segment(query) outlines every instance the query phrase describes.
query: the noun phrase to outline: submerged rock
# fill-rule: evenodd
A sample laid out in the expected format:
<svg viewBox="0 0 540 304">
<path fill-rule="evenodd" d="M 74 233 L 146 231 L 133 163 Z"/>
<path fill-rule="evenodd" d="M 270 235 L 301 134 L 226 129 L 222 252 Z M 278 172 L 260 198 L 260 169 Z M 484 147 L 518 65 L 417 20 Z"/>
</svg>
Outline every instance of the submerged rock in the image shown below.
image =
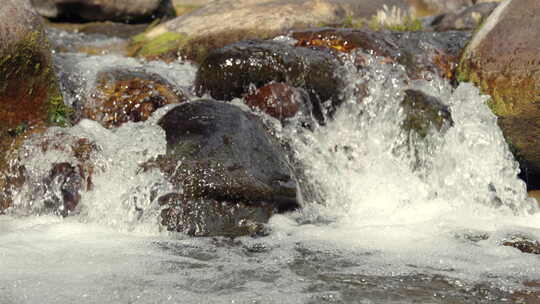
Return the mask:
<svg viewBox="0 0 540 304">
<path fill-rule="evenodd" d="M 426 137 L 431 129 L 443 133 L 453 125 L 453 122 L 449 108 L 443 104 L 438 98 L 427 95 L 421 91 L 409 89 L 405 91 L 405 96 L 401 104 L 405 112 L 405 118 L 403 122 L 403 127 L 405 130 L 414 132 L 422 138 Z"/>
<path fill-rule="evenodd" d="M 527 238 L 516 236 L 517 237 L 513 237 L 509 240 L 503 241 L 502 244 L 504 246 L 514 247 L 524 253 L 536 254 L 540 254 L 540 243 L 536 240 L 532 240 Z"/>
<path fill-rule="evenodd" d="M 397 62 L 405 66 L 409 76 L 414 79 L 426 77 L 426 73 L 434 73 L 449 79 L 453 78 L 459 59 L 459 55 L 471 36 L 468 32 L 378 32 L 365 29 L 350 29 L 320 28 L 309 30 L 291 32 L 291 37 L 297 40 L 297 46 L 329 48 L 341 52 L 349 52 L 357 49 L 367 52 L 372 52 L 377 56 L 387 57 L 391 61 Z M 362 65 L 362 60 L 357 60 L 358 64 Z"/>
<path fill-rule="evenodd" d="M 540 74 L 538 70 L 540 41 L 540 2 L 533 0 L 512 0 L 501 3 L 485 22 L 466 49 L 462 57 L 459 76 L 461 81 L 472 81 L 485 93 L 489 94 L 492 98 L 489 104 L 492 110 L 498 117 L 498 123 L 521 165 L 526 181 L 529 185 L 540 184 L 540 104 L 537 99 L 540 94 Z"/>
<path fill-rule="evenodd" d="M 76 210 L 81 198 L 81 193 L 92 189 L 92 176 L 95 169 L 94 157 L 100 152 L 99 146 L 87 138 L 72 136 L 62 129 L 52 128 L 43 133 L 31 136 L 23 143 L 17 154 L 17 160 L 13 163 L 12 174 L 13 180 L 19 183 L 11 185 L 15 188 L 13 192 L 18 193 L 18 201 L 16 207 L 22 212 L 30 212 L 34 214 L 50 214 L 66 216 Z M 44 161 L 47 156 L 58 161 Z"/>
<path fill-rule="evenodd" d="M 340 94 L 345 85 L 339 71 L 339 63 L 335 57 L 327 53 L 300 47 L 296 47 L 276 41 L 242 41 L 211 52 L 201 65 L 196 78 L 195 87 L 199 97 L 208 92 L 213 98 L 220 100 L 229 100 L 247 95 L 254 88 L 260 88 L 272 82 L 279 82 L 306 90 L 313 104 L 313 115 L 320 120 L 324 120 L 324 112 L 328 111 L 332 112 L 342 101 Z M 329 102 L 329 106 L 323 106 L 324 102 Z"/>
<path fill-rule="evenodd" d="M 55 19 L 62 19 L 82 21 L 103 21 L 142 22 L 164 17 L 174 17 L 174 12 L 170 0 L 117 0 L 113 1 L 93 0 L 31 0 L 32 5 L 34 6 L 38 13 L 45 17 Z"/>
<path fill-rule="evenodd" d="M 22 137 L 41 128 L 51 122 L 61 122 L 64 106 L 52 64 L 51 53 L 48 42 L 45 36 L 41 19 L 35 13 L 27 0 L 4 0 L 0 12 L 0 75 L 0 209 L 6 208 L 11 204 L 7 193 L 10 186 L 8 170 L 9 157 L 10 151 L 15 151 L 20 144 Z"/>
<path fill-rule="evenodd" d="M 296 191 L 296 184 L 280 146 L 267 134 L 263 125 L 255 115 L 243 111 L 236 106 L 211 100 L 202 100 L 182 104 L 168 112 L 158 123 L 165 130 L 167 142 L 167 154 L 146 166 L 159 167 L 171 183 L 179 190 L 159 199 L 166 207 L 162 214 L 163 223 L 170 230 L 185 232 L 196 236 L 221 235 L 234 236 L 257 233 L 273 213 L 297 208 Z"/>
</svg>

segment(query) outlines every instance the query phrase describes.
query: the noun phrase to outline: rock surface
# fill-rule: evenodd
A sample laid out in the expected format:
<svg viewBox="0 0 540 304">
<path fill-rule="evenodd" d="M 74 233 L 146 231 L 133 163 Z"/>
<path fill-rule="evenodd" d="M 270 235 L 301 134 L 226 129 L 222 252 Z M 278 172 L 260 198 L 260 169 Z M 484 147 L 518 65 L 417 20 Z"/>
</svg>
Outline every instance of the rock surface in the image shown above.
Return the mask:
<svg viewBox="0 0 540 304">
<path fill-rule="evenodd" d="M 499 4 L 498 2 L 486 2 L 474 5 L 458 11 L 449 13 L 438 19 L 434 25 L 434 29 L 437 31 L 462 30 L 473 30 L 477 28 L 492 12 Z"/>
<path fill-rule="evenodd" d="M 57 81 L 52 64 L 51 54 L 40 17 L 35 13 L 27 0 L 4 0 L 0 12 L 0 75 L 0 209 L 6 208 L 10 204 L 6 194 L 7 180 L 9 179 L 6 175 L 9 150 L 15 150 L 21 141 L 16 138 L 22 136 L 31 129 L 46 125 L 49 121 L 57 118 L 58 110 L 62 108 L 63 104 Z"/>
<path fill-rule="evenodd" d="M 174 13 L 170 0 L 117 0 L 113 1 L 103 0 L 31 0 L 32 5 L 35 7 L 38 13 L 45 17 L 55 19 L 62 19 L 84 21 L 106 21 L 137 22 L 146 21 L 167 16 L 172 17 Z"/>
<path fill-rule="evenodd" d="M 199 236 L 218 235 L 234 236 L 257 233 L 270 216 L 279 211 L 290 210 L 299 206 L 296 197 L 296 184 L 280 146 L 267 134 L 265 128 L 255 115 L 245 112 L 236 106 L 211 100 L 200 100 L 193 102 L 181 104 L 170 111 L 159 121 L 159 125 L 165 130 L 167 142 L 167 154 L 148 166 L 158 166 L 178 191 L 160 198 L 161 203 L 167 206 L 162 213 L 163 224 L 170 230 L 179 231 Z"/>
<path fill-rule="evenodd" d="M 320 120 L 324 120 L 323 111 L 333 111 L 341 102 L 340 91 L 345 85 L 339 74 L 339 62 L 332 55 L 328 53 L 301 47 L 295 47 L 284 43 L 273 41 L 242 41 L 213 51 L 201 65 L 196 78 L 195 85 L 198 96 L 208 92 L 213 98 L 220 100 L 228 100 L 241 97 L 249 93 L 251 89 L 264 86 L 271 82 L 279 82 L 306 90 L 313 104 L 313 115 Z M 331 100 L 329 108 L 323 108 L 323 103 Z"/>
<path fill-rule="evenodd" d="M 97 121 L 102 125 L 107 128 L 117 127 L 128 121 L 134 122 L 145 121 L 149 118 L 154 111 L 168 104 L 184 102 L 186 98 L 181 91 L 176 88 L 166 80 L 156 74 L 151 74 L 138 71 L 134 71 L 118 69 L 110 69 L 98 73 L 97 78 L 97 90 L 96 97 L 83 104 L 81 114 L 83 114 L 83 118 L 87 118 Z"/>
<path fill-rule="evenodd" d="M 538 100 L 540 93 L 540 73 L 538 68 L 540 60 L 540 2 L 533 0 L 512 0 L 501 3 L 485 22 L 481 29 L 477 33 L 463 54 L 460 69 L 460 79 L 466 81 L 472 81 L 481 88 L 483 92 L 491 95 L 492 99 L 490 105 L 493 111 L 499 118 L 498 122 L 508 142 L 515 151 L 529 184 L 538 183 L 540 176 L 540 104 Z"/>
<path fill-rule="evenodd" d="M 148 45 L 159 45 L 152 52 L 144 54 L 134 52 L 139 56 L 155 56 L 170 52 L 174 54 L 181 49 L 181 55 L 190 59 L 200 62 L 209 51 L 241 40 L 254 39 L 267 39 L 284 34 L 290 29 L 294 29 L 338 23 L 351 18 L 368 18 L 375 14 L 386 5 L 390 7 L 397 7 L 407 10 L 409 6 L 405 0 L 319 0 L 315 1 L 307 0 L 282 1 L 276 0 L 218 0 L 211 2 L 200 8 L 158 26 L 137 37 L 135 44 L 138 48 Z"/>
<path fill-rule="evenodd" d="M 454 77 L 454 72 L 457 67 L 460 53 L 470 39 L 470 34 L 465 32 L 443 32 L 439 33 L 429 32 L 378 32 L 365 29 L 345 29 L 324 28 L 318 29 L 292 32 L 291 37 L 298 40 L 298 46 L 331 48 L 340 52 L 348 52 L 358 49 L 368 52 L 373 52 L 373 55 L 387 57 L 391 61 L 397 62 L 405 66 L 408 74 L 412 79 L 424 78 L 427 73 L 435 73 L 442 77 L 450 79 Z M 357 63 L 363 64 L 360 58 Z"/>
</svg>

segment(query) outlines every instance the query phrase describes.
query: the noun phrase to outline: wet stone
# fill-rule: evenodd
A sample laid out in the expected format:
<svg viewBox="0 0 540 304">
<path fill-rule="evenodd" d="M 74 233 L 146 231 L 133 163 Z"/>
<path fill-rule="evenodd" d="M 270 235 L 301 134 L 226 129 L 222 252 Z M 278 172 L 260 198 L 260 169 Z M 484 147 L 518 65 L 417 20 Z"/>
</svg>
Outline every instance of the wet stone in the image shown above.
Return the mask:
<svg viewBox="0 0 540 304">
<path fill-rule="evenodd" d="M 424 139 L 432 128 L 438 132 L 443 133 L 453 125 L 453 122 L 449 108 L 442 103 L 438 98 L 428 95 L 420 91 L 410 89 L 405 91 L 405 96 L 401 104 L 403 109 L 404 109 L 406 118 L 403 122 L 403 127 L 405 130 L 414 132 Z"/>
<path fill-rule="evenodd" d="M 503 241 L 502 244 L 504 246 L 513 247 L 519 250 L 524 253 L 536 254 L 540 254 L 540 242 L 536 240 L 532 240 L 524 237 L 516 236 L 511 238 L 510 239 L 510 240 Z"/>
<path fill-rule="evenodd" d="M 216 100 L 229 100 L 242 97 L 253 89 L 262 87 L 272 82 L 278 82 L 304 89 L 308 94 L 313 104 L 313 114 L 318 120 L 323 120 L 324 112 L 332 112 L 342 101 L 340 91 L 345 85 L 344 80 L 340 78 L 339 63 L 335 57 L 328 53 L 301 47 L 296 47 L 276 41 L 265 41 L 252 40 L 240 42 L 212 51 L 201 65 L 196 77 L 195 86 L 199 97 L 208 92 Z M 328 107 L 322 105 L 329 101 Z"/>
<path fill-rule="evenodd" d="M 348 53 L 354 50 L 358 50 L 387 58 L 388 62 L 396 62 L 403 65 L 406 69 L 408 76 L 414 79 L 425 79 L 431 72 L 452 80 L 459 61 L 460 53 L 472 35 L 466 32 L 380 32 L 363 29 L 322 28 L 309 30 L 291 32 L 291 37 L 297 40 L 297 46 L 316 48 L 328 48 L 334 51 Z M 362 58 L 357 58 L 357 65 L 362 66 L 363 62 Z"/>
<path fill-rule="evenodd" d="M 308 95 L 304 90 L 295 88 L 283 83 L 271 83 L 258 89 L 244 97 L 245 103 L 253 109 L 257 109 L 281 121 L 294 117 L 300 113 L 304 115 L 310 115 L 311 111 L 311 102 Z"/>
<path fill-rule="evenodd" d="M 159 198 L 161 204 L 167 206 L 162 214 L 164 224 L 169 230 L 180 231 L 195 235 L 232 235 L 228 232 L 218 230 L 236 231 L 237 235 L 252 234 L 259 229 L 245 227 L 258 227 L 267 222 L 272 214 L 297 208 L 296 191 L 296 183 L 281 147 L 270 137 L 258 117 L 230 104 L 209 100 L 201 100 L 182 104 L 169 111 L 158 124 L 166 131 L 167 153 L 152 162 L 145 164 L 146 168 L 158 168 L 163 172 L 170 183 L 179 190 Z M 218 222 L 215 218 L 221 214 L 224 218 Z"/>
<path fill-rule="evenodd" d="M 96 96 L 91 102 L 87 102 L 82 105 L 82 118 L 88 118 L 97 121 L 107 128 L 117 127 L 128 121 L 133 122 L 138 122 L 147 120 L 154 111 L 168 104 L 179 103 L 187 99 L 180 90 L 176 89 L 168 82 L 158 75 L 126 70 L 114 69 L 101 72 L 97 75 L 97 91 Z"/>
</svg>

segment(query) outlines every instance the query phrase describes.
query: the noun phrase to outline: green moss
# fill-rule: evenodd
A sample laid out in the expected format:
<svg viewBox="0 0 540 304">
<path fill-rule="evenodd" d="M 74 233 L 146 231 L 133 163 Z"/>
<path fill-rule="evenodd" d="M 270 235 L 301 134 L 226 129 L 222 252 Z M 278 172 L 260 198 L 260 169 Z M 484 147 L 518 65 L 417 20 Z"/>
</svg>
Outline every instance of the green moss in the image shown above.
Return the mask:
<svg viewBox="0 0 540 304">
<path fill-rule="evenodd" d="M 66 105 L 63 100 L 62 95 L 58 93 L 59 94 L 52 95 L 48 102 L 49 103 L 48 112 L 48 121 L 49 123 L 64 127 L 71 125 L 71 118 L 70 118 L 73 113 L 73 109 Z"/>
<path fill-rule="evenodd" d="M 171 51 L 177 50 L 188 42 L 187 36 L 179 33 L 171 32 L 166 32 L 152 39 L 148 40 L 144 33 L 136 36 L 132 38 L 133 44 L 138 44 L 141 46 L 135 51 L 134 55 L 139 56 L 147 57 L 154 56 L 158 56 Z"/>
</svg>

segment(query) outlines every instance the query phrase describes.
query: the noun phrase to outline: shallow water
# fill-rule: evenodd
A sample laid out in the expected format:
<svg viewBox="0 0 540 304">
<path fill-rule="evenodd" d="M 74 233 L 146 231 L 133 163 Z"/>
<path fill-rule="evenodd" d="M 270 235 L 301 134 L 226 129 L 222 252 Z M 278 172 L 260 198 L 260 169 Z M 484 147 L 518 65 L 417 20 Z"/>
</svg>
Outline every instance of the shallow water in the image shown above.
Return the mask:
<svg viewBox="0 0 540 304">
<path fill-rule="evenodd" d="M 17 195 L 17 211 L 0 218 L 0 303 L 383 303 L 507 303 L 520 298 L 516 291 L 539 291 L 523 283 L 540 281 L 540 261 L 537 256 L 499 245 L 502 241 L 516 235 L 540 240 L 540 218 L 536 201 L 527 198 L 524 183 L 516 177 L 518 170 L 492 114 L 485 104 L 486 97 L 468 83 L 454 89 L 443 80 L 415 81 L 408 79 L 400 66 L 381 63 L 379 59 L 365 55 L 369 60 L 368 68 L 361 71 L 346 65 L 350 86 L 344 93 L 349 99 L 326 126 L 308 132 L 292 123 L 283 128 L 267 117 L 267 123 L 274 126 L 276 135 L 294 151 L 292 158 L 301 166 L 307 184 L 316 191 L 304 194 L 301 211 L 273 217 L 269 224 L 271 235 L 259 238 L 193 238 L 164 231 L 158 222 L 159 206 L 149 191 L 166 192 L 168 186 L 159 172 L 139 172 L 138 165 L 165 150 L 165 137 L 155 122 L 167 109 L 160 110 L 146 123 L 128 123 L 113 132 L 87 120 L 71 128 L 48 130 L 52 141 L 58 132 L 93 140 L 101 149 L 91 156 L 98 165 L 93 190 L 84 194 L 78 214 L 64 219 L 52 216 L 41 216 L 43 199 L 26 189 Z M 424 140 L 402 131 L 403 112 L 398 106 L 405 89 L 419 89 L 439 98 L 451 109 L 454 124 L 444 135 L 434 131 Z M 134 68 L 148 67 L 183 86 L 193 83 L 194 67 L 182 64 L 166 65 L 154 63 L 146 64 L 116 56 L 86 57 L 79 55 L 63 55 L 62 59 L 77 62 L 81 86 L 92 79 L 100 66 L 119 62 Z M 27 144 L 24 162 L 37 176 L 49 164 L 70 157 L 61 153 L 42 154 Z M 367 83 L 369 97 L 357 102 L 355 87 Z"/>
</svg>

